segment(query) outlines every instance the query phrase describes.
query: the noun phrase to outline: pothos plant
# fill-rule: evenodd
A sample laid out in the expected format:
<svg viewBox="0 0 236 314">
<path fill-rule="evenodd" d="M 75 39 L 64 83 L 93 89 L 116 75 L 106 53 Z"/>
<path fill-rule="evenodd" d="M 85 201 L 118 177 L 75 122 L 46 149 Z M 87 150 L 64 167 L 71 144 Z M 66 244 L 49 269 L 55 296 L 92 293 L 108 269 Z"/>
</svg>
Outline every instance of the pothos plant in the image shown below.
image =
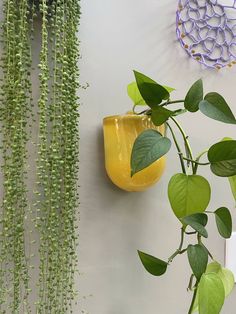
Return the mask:
<svg viewBox="0 0 236 314">
<path fill-rule="evenodd" d="M 177 155 L 180 162 L 180 172 L 172 176 L 168 185 L 168 196 L 171 207 L 180 224 L 180 245 L 166 261 L 143 252 L 138 251 L 142 264 L 149 273 L 155 276 L 162 276 L 176 257 L 181 254 L 186 254 L 192 273 L 189 282 L 188 289 L 194 294 L 187 314 L 197 311 L 201 314 L 218 314 L 222 309 L 225 299 L 233 289 L 234 283 L 234 277 L 231 271 L 225 268 L 216 261 L 203 240 L 208 237 L 207 226 L 209 215 L 213 215 L 220 235 L 224 238 L 230 238 L 232 231 L 232 219 L 229 209 L 224 206 L 210 211 L 208 207 L 211 197 L 211 186 L 207 179 L 199 174 L 200 167 L 209 167 L 215 176 L 229 178 L 233 194 L 236 200 L 236 140 L 229 138 L 225 138 L 197 155 L 194 155 L 190 144 L 189 138 L 175 116 L 189 112 L 193 113 L 199 111 L 208 117 L 221 122 L 236 125 L 236 120 L 233 113 L 223 97 L 214 91 L 204 95 L 202 79 L 196 81 L 189 90 L 185 98 L 178 100 L 173 100 L 169 94 L 174 90 L 166 86 L 162 86 L 147 76 L 135 71 L 136 82 L 131 83 L 128 87 L 128 93 L 134 102 L 134 108 L 140 105 L 148 105 L 148 109 L 141 111 L 141 114 L 149 115 L 154 125 L 159 126 L 165 122 L 177 151 Z M 137 137 L 133 146 L 131 158 L 131 177 L 166 154 L 170 149 L 172 141 L 167 136 L 163 136 L 156 129 L 147 129 Z M 190 235 L 196 235 L 196 240 L 185 248 L 185 238 Z M 179 141 L 175 131 L 179 132 L 183 142 L 183 146 Z M 179 104 L 179 108 L 174 110 L 170 107 L 174 104 Z M 205 155 L 207 160 L 202 161 Z"/>
</svg>

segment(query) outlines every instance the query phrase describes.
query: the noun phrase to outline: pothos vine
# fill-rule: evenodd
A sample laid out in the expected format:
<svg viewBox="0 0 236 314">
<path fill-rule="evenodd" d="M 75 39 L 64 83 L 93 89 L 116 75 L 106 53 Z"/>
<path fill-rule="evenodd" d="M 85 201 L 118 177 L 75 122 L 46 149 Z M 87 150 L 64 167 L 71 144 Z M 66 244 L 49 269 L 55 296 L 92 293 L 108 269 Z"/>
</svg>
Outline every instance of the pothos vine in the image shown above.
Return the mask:
<svg viewBox="0 0 236 314">
<path fill-rule="evenodd" d="M 77 35 L 80 16 L 79 0 L 4 0 L 4 20 L 2 28 L 4 52 L 2 58 L 3 78 L 1 91 L 1 122 L 4 190 L 0 222 L 0 313 L 32 313 L 28 301 L 30 292 L 29 259 L 25 249 L 26 221 L 27 211 L 30 205 L 27 199 L 27 184 L 28 160 L 27 144 L 30 139 L 30 117 L 32 113 L 31 70 L 31 36 L 33 31 L 41 32 L 42 36 L 39 69 L 39 94 L 37 116 L 32 121 L 39 121 L 39 130 L 37 148 L 38 153 L 37 164 L 37 189 L 33 210 L 36 216 L 34 220 L 35 227 L 39 233 L 40 245 L 39 252 L 40 258 L 38 288 L 38 298 L 35 311 L 39 313 L 72 313 L 72 305 L 76 294 L 74 287 L 74 277 L 77 267 L 76 247 L 78 238 L 77 233 L 76 218 L 78 203 L 77 185 L 78 169 L 78 96 L 77 98 L 79 43 Z M 41 20 L 41 30 L 35 27 L 34 22 L 36 18 Z"/>
<path fill-rule="evenodd" d="M 198 80 L 192 85 L 184 99 L 176 100 L 170 100 L 170 93 L 173 89 L 166 86 L 162 86 L 143 74 L 135 71 L 136 82 L 131 83 L 128 87 L 128 92 L 134 103 L 134 108 L 138 105 L 146 105 L 150 107 L 140 113 L 150 115 L 153 124 L 153 128 L 139 134 L 133 146 L 131 158 L 131 176 L 144 169 L 163 156 L 168 152 L 171 146 L 171 140 L 167 137 L 160 134 L 155 128 L 165 123 L 169 131 L 176 149 L 182 172 L 172 175 L 168 185 L 168 197 L 173 212 L 180 222 L 181 238 L 179 246 L 166 261 L 140 251 L 138 253 L 143 265 L 148 272 L 156 277 L 164 274 L 177 256 L 186 253 L 192 273 L 189 281 L 188 290 L 193 292 L 192 301 L 188 310 L 188 314 L 196 312 L 200 314 L 219 314 L 223 306 L 225 299 L 231 292 L 234 286 L 234 277 L 231 271 L 225 268 L 218 263 L 204 243 L 204 238 L 208 237 L 207 227 L 208 215 L 213 215 L 220 235 L 224 238 L 230 238 L 232 231 L 232 218 L 229 210 L 223 206 L 213 211 L 208 209 L 211 196 L 211 186 L 206 178 L 198 174 L 199 166 L 210 166 L 210 170 L 217 176 L 229 178 L 233 195 L 236 201 L 235 189 L 236 167 L 236 140 L 229 138 L 224 138 L 199 154 L 195 158 L 191 147 L 189 139 L 176 117 L 181 114 L 192 113 L 199 111 L 209 118 L 225 123 L 235 125 L 236 120 L 234 115 L 224 98 L 216 92 L 209 93 L 204 96 L 202 79 Z M 196 235 L 194 244 L 184 245 L 189 235 Z M 177 104 L 185 106 L 175 109 L 168 109 Z M 207 156 L 207 161 L 202 162 L 202 158 Z M 208 258 L 213 261 L 208 264 Z M 182 138 L 182 144 L 179 139 Z"/>
</svg>

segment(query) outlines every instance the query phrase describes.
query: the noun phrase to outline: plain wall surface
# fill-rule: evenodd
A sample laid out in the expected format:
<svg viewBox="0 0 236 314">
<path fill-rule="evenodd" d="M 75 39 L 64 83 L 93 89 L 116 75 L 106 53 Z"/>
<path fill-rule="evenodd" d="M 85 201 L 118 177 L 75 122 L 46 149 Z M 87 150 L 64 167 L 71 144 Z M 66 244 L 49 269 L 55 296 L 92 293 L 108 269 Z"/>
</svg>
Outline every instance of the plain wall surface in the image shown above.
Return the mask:
<svg viewBox="0 0 236 314">
<path fill-rule="evenodd" d="M 80 244 L 79 253 L 81 275 L 79 279 L 79 285 L 82 309 L 91 314 L 186 314 L 192 297 L 186 290 L 190 274 L 186 256 L 177 257 L 164 276 L 157 278 L 150 275 L 144 270 L 137 256 L 137 248 L 166 260 L 179 245 L 180 225 L 171 210 L 167 198 L 167 184 L 173 174 L 181 170 L 174 146 L 168 156 L 167 168 L 160 182 L 145 192 L 139 193 L 130 193 L 119 190 L 110 182 L 105 173 L 102 130 L 102 120 L 104 116 L 123 113 L 129 110 L 132 104 L 126 93 L 126 85 L 133 80 L 132 68 L 145 73 L 159 82 L 176 88 L 173 98 L 183 98 L 191 84 L 200 77 L 204 78 L 205 91 L 217 91 L 223 95 L 236 113 L 236 68 L 223 70 L 219 72 L 205 69 L 187 56 L 176 40 L 175 29 L 175 12 L 178 1 L 170 0 L 119 0 L 82 0 L 82 16 L 80 32 L 82 58 L 80 64 L 82 85 L 88 82 L 90 86 L 86 91 L 81 90 L 80 149 Z M 198 153 L 225 136 L 235 136 L 235 126 L 222 124 L 198 114 L 187 114 L 180 119 L 192 142 L 194 153 Z M 234 203 L 227 180 L 215 177 L 206 168 L 199 172 L 205 174 L 212 185 L 212 200 L 208 209 L 214 210 L 223 205 L 229 206 L 234 212 Z M 224 262 L 224 240 L 218 236 L 214 221 L 210 218 L 209 231 L 209 238 L 206 242 L 217 261 Z M 227 300 L 222 314 L 234 314 L 236 310 L 236 290 Z M 236 230 L 236 220 L 234 224 Z"/>
</svg>

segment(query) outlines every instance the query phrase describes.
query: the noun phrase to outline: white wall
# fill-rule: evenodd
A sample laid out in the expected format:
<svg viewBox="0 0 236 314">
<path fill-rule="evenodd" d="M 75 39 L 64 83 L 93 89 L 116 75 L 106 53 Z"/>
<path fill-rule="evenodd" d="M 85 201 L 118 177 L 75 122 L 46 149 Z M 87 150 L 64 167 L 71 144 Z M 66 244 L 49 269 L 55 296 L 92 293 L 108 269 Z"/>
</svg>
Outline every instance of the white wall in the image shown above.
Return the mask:
<svg viewBox="0 0 236 314">
<path fill-rule="evenodd" d="M 81 107 L 80 132 L 81 136 L 80 149 L 80 186 L 81 211 L 80 234 L 80 297 L 92 295 L 81 301 L 82 307 L 91 314 L 180 314 L 187 313 L 190 297 L 186 290 L 190 271 L 185 257 L 177 258 L 164 277 L 156 278 L 145 272 L 138 259 L 136 250 L 140 249 L 164 259 L 177 247 L 180 227 L 169 206 L 166 191 L 168 181 L 173 173 L 179 171 L 179 166 L 174 148 L 169 154 L 167 169 L 160 183 L 143 193 L 125 193 L 114 186 L 105 175 L 102 130 L 103 116 L 127 112 L 131 104 L 126 94 L 126 85 L 133 80 L 132 69 L 136 69 L 154 78 L 160 82 L 177 88 L 176 98 L 185 94 L 190 84 L 200 77 L 204 79 L 206 91 L 217 91 L 223 94 L 236 113 L 236 69 L 227 69 L 221 72 L 217 72 L 204 69 L 197 63 L 189 59 L 176 41 L 175 32 L 175 11 L 178 0 L 119 0 L 82 0 L 82 16 L 80 36 L 82 57 L 81 64 L 81 83 L 89 82 L 90 86 L 86 91 L 81 91 Z M 190 136 L 196 153 L 225 136 L 235 136 L 235 127 L 212 121 L 198 114 L 194 115 L 188 114 L 182 121 Z M 233 209 L 234 203 L 226 180 L 217 178 L 206 172 L 213 187 L 213 200 L 209 208 L 213 210 L 224 204 Z M 222 262 L 224 258 L 224 242 L 218 235 L 213 221 L 211 221 L 208 244 L 217 259 Z M 233 294 L 227 301 L 222 314 L 235 314 L 236 302 L 236 289 Z"/>
</svg>

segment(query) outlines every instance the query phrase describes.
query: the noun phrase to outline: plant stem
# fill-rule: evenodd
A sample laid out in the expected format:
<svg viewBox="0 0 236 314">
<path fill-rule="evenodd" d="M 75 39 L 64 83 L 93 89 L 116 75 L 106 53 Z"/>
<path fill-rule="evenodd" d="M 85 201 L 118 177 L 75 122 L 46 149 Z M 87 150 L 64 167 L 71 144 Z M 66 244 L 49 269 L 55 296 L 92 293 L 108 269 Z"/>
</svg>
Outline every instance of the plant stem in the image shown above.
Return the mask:
<svg viewBox="0 0 236 314">
<path fill-rule="evenodd" d="M 192 313 L 194 306 L 197 294 L 197 289 L 198 283 L 196 283 L 196 285 L 193 295 L 190 307 L 188 313 L 188 314 L 192 314 Z"/>
<path fill-rule="evenodd" d="M 182 250 L 183 245 L 184 241 L 184 236 L 185 230 L 183 226 L 181 229 L 181 237 L 180 244 L 177 250 L 170 256 L 168 260 L 168 264 L 170 264 L 177 255 L 182 254 L 187 250 Z"/>
<path fill-rule="evenodd" d="M 135 105 L 132 110 L 134 114 L 140 115 L 144 114 L 148 115 L 153 111 L 151 109 L 147 109 L 142 111 L 139 113 L 135 112 L 134 110 L 136 106 L 137 105 Z"/>
<path fill-rule="evenodd" d="M 197 165 L 204 165 L 202 166 L 206 165 L 209 165 L 210 163 L 211 162 L 202 163 L 197 161 L 183 156 L 183 159 L 191 162 L 192 163 L 193 163 Z"/>
<path fill-rule="evenodd" d="M 201 236 L 198 232 L 197 236 L 198 244 L 202 244 Z"/>
<path fill-rule="evenodd" d="M 187 151 L 189 155 L 192 160 L 194 159 L 192 151 L 189 143 L 188 138 L 183 129 L 176 119 L 174 117 L 170 117 L 171 120 L 175 123 L 179 130 L 182 135 L 182 136 L 184 140 Z M 194 164 L 195 163 L 191 162 L 192 166 L 192 170 L 194 173 Z"/>
<path fill-rule="evenodd" d="M 164 107 L 162 106 L 168 106 L 170 104 L 182 103 L 185 101 L 183 100 L 176 100 L 174 101 L 168 101 L 160 105 L 160 106 Z"/>
<path fill-rule="evenodd" d="M 183 158 L 183 154 L 179 145 L 177 141 L 176 137 L 172 128 L 167 121 L 166 123 L 170 130 L 174 141 L 179 155 L 182 171 L 185 175 L 186 173 L 186 171 L 184 162 Z"/>
<path fill-rule="evenodd" d="M 200 160 L 200 158 L 208 152 L 208 149 L 205 150 L 198 155 L 196 159 L 196 160 Z"/>
<path fill-rule="evenodd" d="M 195 276 L 194 275 L 193 273 L 190 278 L 189 283 L 187 290 L 190 291 L 188 290 L 192 291 L 193 287 L 192 288 L 193 284 L 193 280 Z"/>
<path fill-rule="evenodd" d="M 207 150 L 205 150 L 198 155 L 196 159 L 196 162 L 198 162 L 202 156 L 206 154 L 208 152 L 208 148 Z M 196 163 L 195 164 L 193 173 L 196 174 L 197 173 L 198 165 L 200 164 Z"/>
</svg>

